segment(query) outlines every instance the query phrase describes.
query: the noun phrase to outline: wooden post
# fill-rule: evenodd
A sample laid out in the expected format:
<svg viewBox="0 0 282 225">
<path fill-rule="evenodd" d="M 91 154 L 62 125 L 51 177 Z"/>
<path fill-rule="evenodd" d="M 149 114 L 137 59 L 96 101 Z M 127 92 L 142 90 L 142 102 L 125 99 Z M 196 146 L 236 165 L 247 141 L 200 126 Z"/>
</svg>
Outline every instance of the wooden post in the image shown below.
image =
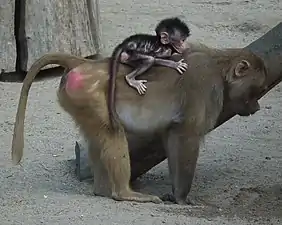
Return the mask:
<svg viewBox="0 0 282 225">
<path fill-rule="evenodd" d="M 1 0 L 0 7 L 0 38 L 1 42 L 0 47 L 0 73 L 9 72 L 13 71 L 15 70 L 16 58 L 16 44 L 14 36 L 14 21 L 15 1 L 13 0 Z"/>
<path fill-rule="evenodd" d="M 51 1 L 33 0 L 21 0 L 21 2 L 26 1 L 25 11 L 26 9 L 25 17 L 21 19 L 25 20 L 25 27 L 26 37 L 27 47 L 28 54 L 27 57 L 27 66 L 22 61 L 22 70 L 26 71 L 30 68 L 31 64 L 43 55 L 49 52 L 65 52 L 80 56 L 85 56 L 97 53 L 96 52 L 95 45 L 95 26 L 96 26 L 94 17 L 96 13 L 93 13 L 93 4 L 88 3 L 92 1 L 84 0 L 55 0 Z"/>
<path fill-rule="evenodd" d="M 34 0 L 1 0 L 0 9 L 0 17 L 1 21 L 0 32 L 1 43 L 0 48 L 0 69 L 4 69 L 6 73 L 0 74 L 0 81 L 12 82 L 15 81 L 22 81 L 31 65 L 35 61 L 43 55 L 49 52 L 64 52 L 85 57 L 99 53 L 101 53 L 101 42 L 100 25 L 99 0 L 54 0 L 50 1 Z M 50 65 L 45 68 L 53 67 L 56 65 Z"/>
</svg>

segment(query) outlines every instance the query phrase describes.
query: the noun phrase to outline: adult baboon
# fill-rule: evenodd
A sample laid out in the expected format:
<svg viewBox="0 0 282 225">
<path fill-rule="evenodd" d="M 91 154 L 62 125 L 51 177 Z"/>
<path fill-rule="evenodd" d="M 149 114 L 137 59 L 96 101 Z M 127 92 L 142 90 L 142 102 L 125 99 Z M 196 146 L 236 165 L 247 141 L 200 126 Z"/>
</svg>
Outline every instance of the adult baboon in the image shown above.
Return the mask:
<svg viewBox="0 0 282 225">
<path fill-rule="evenodd" d="M 23 152 L 23 134 L 25 113 L 28 94 L 33 79 L 43 66 L 56 63 L 71 70 L 62 79 L 58 94 L 59 103 L 66 112 L 70 114 L 85 136 L 90 142 L 89 156 L 93 162 L 97 162 L 102 165 L 102 169 L 99 173 L 103 173 L 103 177 L 109 181 L 108 188 L 109 192 L 99 193 L 98 194 L 110 196 L 114 199 L 144 202 L 162 202 L 158 196 L 147 195 L 132 191 L 129 185 L 130 175 L 130 164 L 127 140 L 125 134 L 138 135 L 161 135 L 167 154 L 174 198 L 178 204 L 187 204 L 186 199 L 191 187 L 199 151 L 199 144 L 204 135 L 213 128 L 224 105 L 224 101 L 232 101 L 232 106 L 239 115 L 247 116 L 259 110 L 259 105 L 255 94 L 262 89 L 266 76 L 266 70 L 262 60 L 247 50 L 239 49 L 214 49 L 202 48 L 198 52 L 194 49 L 192 53 L 187 50 L 180 56 L 171 57 L 177 62 L 182 56 L 189 63 L 189 67 L 183 76 L 177 76 L 176 71 L 165 67 L 154 67 L 139 78 L 148 80 L 148 88 L 145 96 L 140 96 L 124 82 L 124 75 L 130 71 L 130 67 L 121 64 L 117 79 L 116 112 L 122 125 L 120 130 L 114 132 L 110 127 L 107 108 L 108 72 L 108 59 L 93 62 L 85 59 L 67 54 L 47 54 L 33 64 L 24 81 L 17 113 L 12 146 L 12 159 L 16 164 L 21 160 Z"/>
</svg>

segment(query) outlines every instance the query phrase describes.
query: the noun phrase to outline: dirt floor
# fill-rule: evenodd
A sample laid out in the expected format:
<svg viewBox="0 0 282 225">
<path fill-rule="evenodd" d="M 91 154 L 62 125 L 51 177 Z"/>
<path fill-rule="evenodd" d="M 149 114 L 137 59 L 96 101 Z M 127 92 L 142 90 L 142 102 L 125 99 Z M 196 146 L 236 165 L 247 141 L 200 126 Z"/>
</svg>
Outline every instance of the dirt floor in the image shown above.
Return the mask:
<svg viewBox="0 0 282 225">
<path fill-rule="evenodd" d="M 25 132 L 25 151 L 22 167 L 12 167 L 10 161 L 10 151 L 13 125 L 21 84 L 0 83 L 0 152 L 0 225 L 41 224 L 54 225 L 119 224 L 124 225 L 135 224 L 140 225 L 144 224 L 235 225 L 258 224 L 272 225 L 282 224 L 282 116 L 281 112 L 282 84 L 275 88 L 261 100 L 261 111 L 248 118 L 236 117 L 209 134 L 205 143 L 202 147 L 192 191 L 190 195 L 200 203 L 197 207 L 168 204 L 140 204 L 124 202 L 116 202 L 110 199 L 92 196 L 92 183 L 77 181 L 68 161 L 74 158 L 74 142 L 80 138 L 78 133 L 68 115 L 64 113 L 57 103 L 55 91 L 59 83 L 59 78 L 41 83 L 35 83 L 31 89 L 27 112 Z M 105 52 L 109 54 L 113 46 L 124 37 L 135 32 L 152 32 L 157 21 L 165 17 L 174 15 L 183 16 L 192 29 L 192 41 L 197 40 L 214 47 L 244 47 L 258 38 L 280 22 L 282 13 L 282 2 L 278 0 L 253 0 L 207 1 L 175 0 L 171 2 L 165 0 L 121 1 L 117 3 L 101 0 L 101 10 Z M 143 191 L 161 195 L 171 190 L 166 161 L 142 177 L 135 186 Z"/>
</svg>

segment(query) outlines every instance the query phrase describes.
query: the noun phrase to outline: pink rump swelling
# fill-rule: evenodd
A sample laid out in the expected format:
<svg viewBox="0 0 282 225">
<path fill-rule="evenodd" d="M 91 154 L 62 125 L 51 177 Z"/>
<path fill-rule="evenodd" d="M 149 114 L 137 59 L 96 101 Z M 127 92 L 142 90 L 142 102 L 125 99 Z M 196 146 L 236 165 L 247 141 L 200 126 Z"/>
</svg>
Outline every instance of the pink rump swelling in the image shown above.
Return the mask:
<svg viewBox="0 0 282 225">
<path fill-rule="evenodd" d="M 81 73 L 77 71 L 72 70 L 68 73 L 67 77 L 66 88 L 67 89 L 70 91 L 75 91 L 83 87 L 83 77 Z"/>
</svg>

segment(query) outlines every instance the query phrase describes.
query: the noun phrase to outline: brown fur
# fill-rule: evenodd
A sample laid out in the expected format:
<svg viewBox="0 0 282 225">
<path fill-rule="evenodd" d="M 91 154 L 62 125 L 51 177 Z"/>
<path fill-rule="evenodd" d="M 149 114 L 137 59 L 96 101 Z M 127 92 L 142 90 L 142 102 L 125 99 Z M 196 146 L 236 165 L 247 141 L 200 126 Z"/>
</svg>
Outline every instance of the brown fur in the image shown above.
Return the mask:
<svg viewBox="0 0 282 225">
<path fill-rule="evenodd" d="M 149 136 L 154 133 L 162 136 L 167 153 L 175 201 L 180 204 L 186 204 L 186 198 L 190 190 L 198 157 L 200 141 L 205 134 L 214 127 L 226 100 L 232 101 L 237 113 L 243 116 L 247 116 L 256 112 L 259 108 L 257 101 L 252 95 L 263 86 L 265 79 L 265 68 L 262 60 L 246 50 L 238 49 L 228 49 L 224 50 L 201 48 L 198 53 L 195 49 L 192 54 L 187 52 L 182 55 L 189 64 L 189 69 L 181 76 L 177 76 L 172 69 L 161 67 L 155 67 L 143 75 L 148 81 L 148 89 L 145 96 L 140 96 L 124 82 L 123 75 L 129 71 L 129 67 L 121 65 L 117 82 L 116 109 L 124 129 L 115 132 L 111 132 L 107 108 L 108 75 L 107 71 L 108 59 L 94 62 L 68 55 L 48 55 L 38 60 L 31 68 L 24 82 L 19 103 L 14 132 L 12 151 L 13 162 L 17 163 L 21 160 L 23 152 L 23 129 L 27 97 L 32 81 L 42 66 L 55 62 L 70 69 L 78 71 L 84 76 L 84 88 L 79 91 L 71 91 L 66 89 L 67 75 L 63 77 L 58 92 L 59 103 L 66 112 L 70 114 L 85 136 L 90 142 L 90 158 L 93 164 L 100 163 L 104 171 L 102 179 L 109 180 L 109 194 L 103 194 L 118 200 L 127 200 L 143 202 L 160 202 L 159 197 L 133 192 L 129 186 L 130 174 L 130 164 L 126 134 L 140 134 Z M 180 56 L 175 56 L 176 61 Z"/>
</svg>

